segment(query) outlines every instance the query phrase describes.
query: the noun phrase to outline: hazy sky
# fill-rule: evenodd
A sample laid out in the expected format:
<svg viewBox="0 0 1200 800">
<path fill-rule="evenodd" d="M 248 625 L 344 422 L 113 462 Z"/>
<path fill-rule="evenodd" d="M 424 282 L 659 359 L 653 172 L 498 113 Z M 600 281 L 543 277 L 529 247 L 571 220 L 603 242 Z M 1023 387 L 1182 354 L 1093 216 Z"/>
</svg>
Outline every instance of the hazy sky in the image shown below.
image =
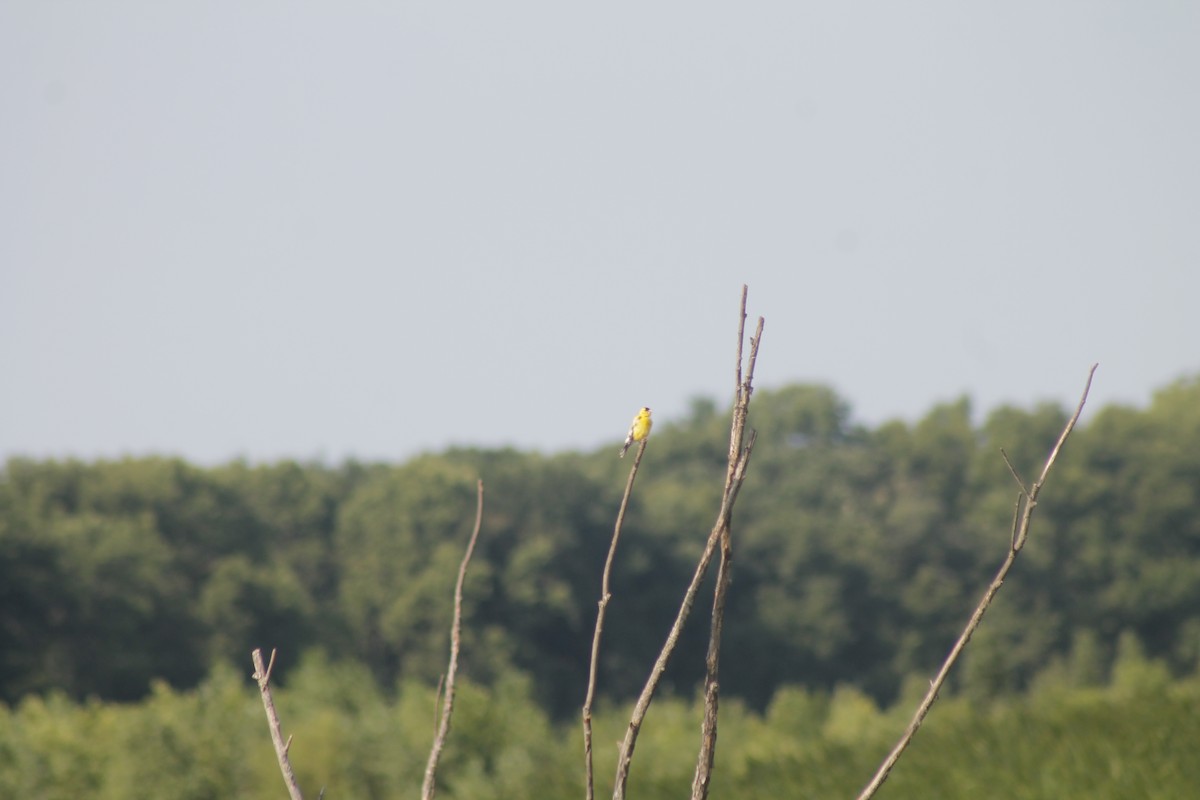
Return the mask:
<svg viewBox="0 0 1200 800">
<path fill-rule="evenodd" d="M 235 458 L 401 458 L 456 443 L 555 450 L 616 444 L 637 407 L 650 404 L 661 422 L 683 415 L 695 395 L 730 399 L 738 292 L 749 283 L 751 316 L 766 316 L 758 385 L 817 382 L 834 386 L 864 423 L 918 416 L 966 392 L 980 416 L 1000 403 L 1075 402 L 1091 362 L 1100 362 L 1092 401 L 1145 404 L 1154 390 L 1200 367 L 1200 4 L 1192 2 L 626 3 L 261 2 L 93 3 L 4 0 L 0 23 L 0 455 L 108 457 L 161 451 L 209 463 Z"/>
</svg>

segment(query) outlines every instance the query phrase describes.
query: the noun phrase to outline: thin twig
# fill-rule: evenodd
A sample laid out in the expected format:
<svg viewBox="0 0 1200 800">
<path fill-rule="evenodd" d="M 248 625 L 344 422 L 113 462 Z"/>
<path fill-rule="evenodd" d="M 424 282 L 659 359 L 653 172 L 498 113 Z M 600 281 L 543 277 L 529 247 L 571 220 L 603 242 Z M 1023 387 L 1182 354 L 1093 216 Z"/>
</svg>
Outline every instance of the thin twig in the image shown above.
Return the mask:
<svg viewBox="0 0 1200 800">
<path fill-rule="evenodd" d="M 756 365 L 763 330 L 764 320 L 761 316 L 758 321 L 755 334 L 751 339 L 751 347 L 748 364 L 747 375 L 753 375 Z M 744 396 L 747 402 L 753 390 L 751 383 L 748 379 L 743 385 Z"/>
<path fill-rule="evenodd" d="M 731 421 L 729 460 L 726 482 L 718 515 L 685 593 L 678 613 L 634 708 L 619 754 L 613 796 L 614 800 L 624 800 L 632 758 L 640 728 L 671 656 L 675 650 L 680 632 L 692 609 L 699 587 L 707 572 L 718 545 L 727 540 L 732 511 L 744 479 L 754 442 L 753 432 L 746 445 L 742 448 L 749 402 L 752 391 L 754 366 L 764 321 L 759 318 L 756 336 L 751 339 L 751 352 L 743 382 L 741 361 L 747 289 L 743 287 L 740 308 L 736 398 Z"/>
<path fill-rule="evenodd" d="M 432 722 L 432 730 L 435 736 L 440 725 L 441 715 L 441 704 L 443 697 L 443 691 L 445 683 L 445 675 L 443 672 L 439 677 L 435 693 L 434 716 Z"/>
<path fill-rule="evenodd" d="M 746 310 L 748 291 L 748 286 L 743 283 L 741 294 L 739 310 L 739 318 L 737 335 L 735 381 L 735 407 L 741 398 L 743 359 L 744 336 L 745 321 L 747 317 Z"/>
<path fill-rule="evenodd" d="M 436 792 L 436 773 L 439 759 L 449 733 L 454 702 L 460 645 L 464 583 L 467 570 L 481 529 L 484 497 L 484 486 L 481 478 L 477 483 L 477 507 L 474 528 L 459 568 L 455 591 L 449 663 L 445 679 L 445 691 L 440 722 L 427 763 L 422 792 L 423 800 L 432 800 Z"/>
<path fill-rule="evenodd" d="M 639 467 L 648 441 L 648 437 L 641 441 L 631 468 L 616 520 L 610 546 L 602 573 L 601 596 L 599 601 L 589 666 L 589 680 L 582 715 L 584 739 L 586 796 L 587 800 L 594 800 L 594 790 L 592 713 L 597 677 L 599 652 L 607 606 L 611 597 L 610 588 L 610 577 L 629 500 Z"/>
<path fill-rule="evenodd" d="M 1014 480 L 1020 488 L 1023 496 L 1028 497 L 1028 490 L 1008 456 L 1004 448 L 1000 448 L 1000 453 L 1008 469 Z"/>
<path fill-rule="evenodd" d="M 302 795 L 288 755 L 288 751 L 292 740 L 290 735 L 286 741 L 282 737 L 280 722 L 273 701 L 269 685 L 271 674 L 275 663 L 276 651 L 272 650 L 269 665 L 264 666 L 261 649 L 256 649 L 251 652 L 255 671 L 252 677 L 257 681 L 262 698 L 272 740 L 283 777 L 292 800 L 302 800 Z"/>
<path fill-rule="evenodd" d="M 1022 487 L 1023 497 L 1018 498 L 1019 515 L 1014 518 L 1010 547 L 1005 559 L 942 666 L 916 711 L 907 729 L 882 763 L 870 782 L 858 796 L 858 800 L 866 800 L 876 793 L 915 735 L 936 699 L 950 671 L 957 661 L 1009 573 L 1027 538 L 1038 496 L 1050 471 L 1063 445 L 1077 423 L 1087 399 L 1097 364 L 1090 369 L 1085 387 L 1074 413 L 1066 425 L 1046 461 L 1038 479 L 1027 491 Z"/>
<path fill-rule="evenodd" d="M 747 407 L 750 395 L 759 342 L 762 334 L 763 318 L 759 318 L 756 333 L 751 339 L 750 357 L 746 369 L 746 377 L 743 382 L 743 353 L 745 333 L 746 307 L 748 288 L 743 284 L 739 308 L 738 327 L 737 364 L 735 375 L 735 390 L 731 428 L 731 434 L 728 452 L 726 481 L 725 486 L 727 491 L 741 448 Z"/>
<path fill-rule="evenodd" d="M 1022 494 L 1017 496 L 1014 505 L 1014 512 L 1012 522 L 1010 528 L 1010 548 L 1016 549 L 1017 537 L 1019 529 L 1019 521 L 1022 507 L 1022 503 L 1025 496 L 1026 495 Z"/>
</svg>

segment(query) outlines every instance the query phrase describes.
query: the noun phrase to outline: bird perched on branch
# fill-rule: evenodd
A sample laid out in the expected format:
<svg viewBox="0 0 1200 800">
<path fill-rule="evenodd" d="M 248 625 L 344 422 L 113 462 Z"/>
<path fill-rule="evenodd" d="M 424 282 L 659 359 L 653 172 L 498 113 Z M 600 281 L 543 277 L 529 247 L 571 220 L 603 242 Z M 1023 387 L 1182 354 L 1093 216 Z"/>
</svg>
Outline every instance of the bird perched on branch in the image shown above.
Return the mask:
<svg viewBox="0 0 1200 800">
<path fill-rule="evenodd" d="M 647 438 L 651 430 L 652 425 L 651 412 L 650 408 L 644 406 L 634 418 L 623 446 L 620 452 L 620 456 L 623 457 L 634 441 L 641 442 Z"/>
</svg>

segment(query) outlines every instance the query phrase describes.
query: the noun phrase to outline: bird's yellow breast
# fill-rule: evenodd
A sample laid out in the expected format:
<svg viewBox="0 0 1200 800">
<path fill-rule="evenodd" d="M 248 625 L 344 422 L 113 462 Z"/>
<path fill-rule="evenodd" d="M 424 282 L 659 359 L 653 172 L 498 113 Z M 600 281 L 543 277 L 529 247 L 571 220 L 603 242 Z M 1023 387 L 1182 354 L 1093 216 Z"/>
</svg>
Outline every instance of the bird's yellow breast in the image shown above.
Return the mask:
<svg viewBox="0 0 1200 800">
<path fill-rule="evenodd" d="M 648 409 L 644 409 L 636 416 L 632 429 L 632 438 L 636 441 L 642 441 L 649 435 L 652 425 L 652 421 L 650 413 Z"/>
</svg>

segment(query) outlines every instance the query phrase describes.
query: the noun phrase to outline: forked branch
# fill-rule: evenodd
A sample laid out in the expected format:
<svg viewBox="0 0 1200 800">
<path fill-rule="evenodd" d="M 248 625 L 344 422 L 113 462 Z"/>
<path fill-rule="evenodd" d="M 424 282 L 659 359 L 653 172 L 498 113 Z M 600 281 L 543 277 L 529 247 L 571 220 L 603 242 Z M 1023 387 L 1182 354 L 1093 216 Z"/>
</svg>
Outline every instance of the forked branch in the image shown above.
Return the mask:
<svg viewBox="0 0 1200 800">
<path fill-rule="evenodd" d="M 272 740 L 284 780 L 292 800 L 302 800 L 302 795 L 288 755 L 291 742 L 291 736 L 285 741 L 282 736 L 280 722 L 272 698 L 269 684 L 277 652 L 273 649 L 270 658 L 269 664 L 264 666 L 261 649 L 256 648 L 252 653 L 252 659 L 255 669 L 253 677 L 258 684 L 264 705 Z"/>
<path fill-rule="evenodd" d="M 1084 390 L 1076 408 L 1046 460 L 1038 478 L 1031 486 L 1025 487 L 1005 454 L 1005 461 L 1021 489 L 1010 535 L 1010 547 L 1005 559 L 974 611 L 969 621 L 945 660 L 903 735 L 882 763 L 871 780 L 858 796 L 858 800 L 865 800 L 875 795 L 915 735 L 936 699 L 950 672 L 975 631 L 1007 576 L 1026 541 L 1039 494 L 1065 442 L 1077 423 L 1087 399 L 1098 364 L 1094 364 L 1089 371 Z"/>
<path fill-rule="evenodd" d="M 725 606 L 731 577 L 733 553 L 730 525 L 726 523 L 720 537 L 720 554 L 710 622 L 710 635 L 706 657 L 706 670 L 704 686 L 704 713 L 701 731 L 701 740 L 692 787 L 691 800 L 703 800 L 707 798 L 714 763 L 718 724 L 719 696 L 719 668 Z M 743 337 L 745 314 L 745 288 L 742 300 L 742 323 L 739 327 L 739 352 L 737 378 L 735 393 L 734 430 L 744 429 L 746 413 L 752 388 L 749 382 L 741 383 L 741 341 Z M 763 321 L 760 317 L 755 334 L 751 339 L 748 374 L 753 374 L 763 329 Z M 725 488 L 728 493 L 734 476 L 735 454 L 741 445 L 731 436 L 729 469 Z M 753 447 L 755 433 L 752 429 L 747 452 Z"/>
</svg>

